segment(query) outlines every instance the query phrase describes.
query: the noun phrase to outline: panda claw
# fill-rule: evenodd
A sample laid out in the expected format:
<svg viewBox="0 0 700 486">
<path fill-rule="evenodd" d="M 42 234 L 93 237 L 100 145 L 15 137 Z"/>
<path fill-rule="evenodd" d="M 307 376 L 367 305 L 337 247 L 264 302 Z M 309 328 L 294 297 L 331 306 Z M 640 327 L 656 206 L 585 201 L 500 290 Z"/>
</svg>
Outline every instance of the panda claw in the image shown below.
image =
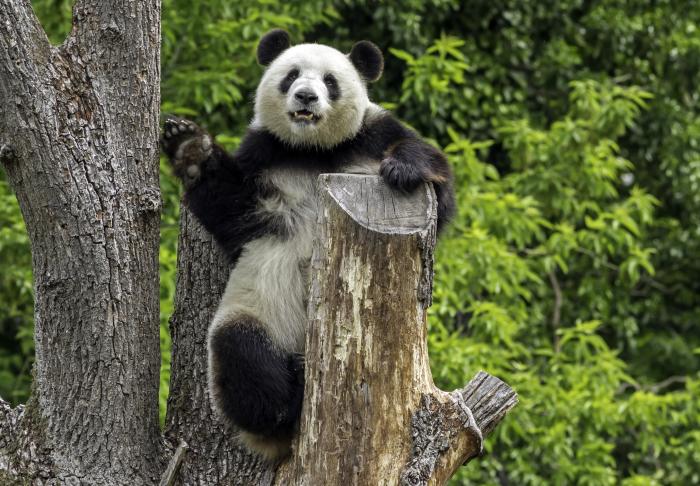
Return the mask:
<svg viewBox="0 0 700 486">
<path fill-rule="evenodd" d="M 388 157 L 381 162 L 380 169 L 380 174 L 389 186 L 404 193 L 409 193 L 416 189 L 424 180 L 420 172 L 415 166 L 392 157 Z"/>
<path fill-rule="evenodd" d="M 212 146 L 211 139 L 209 136 L 204 136 L 201 142 L 201 149 L 205 152 L 209 152 Z"/>
</svg>

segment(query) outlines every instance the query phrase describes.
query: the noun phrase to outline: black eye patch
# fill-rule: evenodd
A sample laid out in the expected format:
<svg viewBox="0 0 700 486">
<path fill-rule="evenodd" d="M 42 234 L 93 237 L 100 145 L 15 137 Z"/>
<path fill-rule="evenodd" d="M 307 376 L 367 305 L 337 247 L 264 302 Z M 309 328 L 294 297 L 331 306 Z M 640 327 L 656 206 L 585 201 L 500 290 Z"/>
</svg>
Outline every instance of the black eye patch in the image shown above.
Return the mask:
<svg viewBox="0 0 700 486">
<path fill-rule="evenodd" d="M 341 94 L 340 88 L 338 84 L 337 80 L 333 74 L 328 73 L 324 76 L 323 80 L 328 90 L 330 100 L 335 101 L 339 99 Z"/>
<path fill-rule="evenodd" d="M 280 91 L 285 95 L 289 90 L 294 81 L 298 78 L 299 74 L 299 70 L 295 68 L 289 71 L 289 72 L 281 82 L 279 86 Z"/>
</svg>

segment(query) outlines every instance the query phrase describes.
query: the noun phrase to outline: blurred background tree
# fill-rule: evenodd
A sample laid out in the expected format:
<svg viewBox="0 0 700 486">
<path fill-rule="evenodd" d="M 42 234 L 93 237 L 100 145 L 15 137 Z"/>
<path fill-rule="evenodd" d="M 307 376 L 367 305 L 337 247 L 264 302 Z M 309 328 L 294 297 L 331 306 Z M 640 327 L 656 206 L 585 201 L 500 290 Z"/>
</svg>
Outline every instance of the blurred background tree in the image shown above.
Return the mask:
<svg viewBox="0 0 700 486">
<path fill-rule="evenodd" d="M 217 140 L 233 150 L 251 117 L 253 92 L 262 71 L 253 58 L 259 35 L 274 27 L 286 28 L 296 41 L 319 41 L 348 51 L 355 40 L 370 39 L 387 54 L 384 79 L 372 87 L 372 95 L 448 153 L 457 178 L 459 214 L 438 245 L 434 304 L 430 318 L 430 345 L 433 373 L 442 388 L 456 387 L 482 368 L 504 379 L 519 392 L 521 404 L 486 443 L 486 458 L 459 472 L 452 484 L 538 485 L 543 484 L 700 485 L 700 202 L 700 10 L 694 0 L 659 0 L 652 2 L 558 0 L 296 1 L 259 0 L 194 2 L 163 0 L 162 111 L 190 117 L 218 135 Z M 30 256 L 27 236 L 13 195 L 0 173 L 0 395 L 18 404 L 28 397 L 33 353 Z M 174 293 L 179 187 L 163 164 L 161 178 L 164 203 L 161 238 L 162 405 L 168 395 L 169 341 L 167 323 Z M 56 45 L 60 44 L 70 25 L 70 0 L 34 0 L 34 6 Z"/>
</svg>

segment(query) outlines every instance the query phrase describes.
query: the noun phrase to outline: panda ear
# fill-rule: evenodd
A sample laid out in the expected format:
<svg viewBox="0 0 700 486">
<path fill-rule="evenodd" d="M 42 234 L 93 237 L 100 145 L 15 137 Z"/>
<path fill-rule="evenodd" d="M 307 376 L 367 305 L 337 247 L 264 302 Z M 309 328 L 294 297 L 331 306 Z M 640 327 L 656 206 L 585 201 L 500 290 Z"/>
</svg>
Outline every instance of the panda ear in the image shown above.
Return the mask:
<svg viewBox="0 0 700 486">
<path fill-rule="evenodd" d="M 383 56 L 379 48 L 371 42 L 367 41 L 360 41 L 354 45 L 349 55 L 350 60 L 360 74 L 366 81 L 371 82 L 377 81 L 381 76 L 384 66 Z"/>
<path fill-rule="evenodd" d="M 257 52 L 257 59 L 260 65 L 266 66 L 270 64 L 277 56 L 291 45 L 289 33 L 281 29 L 274 29 L 265 34 L 261 39 L 258 45 Z"/>
</svg>

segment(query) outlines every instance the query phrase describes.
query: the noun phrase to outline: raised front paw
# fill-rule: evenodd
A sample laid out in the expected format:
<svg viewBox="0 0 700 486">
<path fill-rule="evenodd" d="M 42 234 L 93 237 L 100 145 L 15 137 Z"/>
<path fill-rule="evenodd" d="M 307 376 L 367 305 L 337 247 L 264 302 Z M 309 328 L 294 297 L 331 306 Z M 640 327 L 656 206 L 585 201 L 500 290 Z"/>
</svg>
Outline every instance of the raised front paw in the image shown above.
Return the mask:
<svg viewBox="0 0 700 486">
<path fill-rule="evenodd" d="M 204 169 L 204 164 L 211 155 L 213 146 L 211 136 L 193 122 L 182 118 L 168 117 L 165 122 L 161 142 L 162 148 L 169 158 L 176 176 L 180 178 L 186 186 L 192 186 L 200 177 Z"/>
<path fill-rule="evenodd" d="M 389 156 L 382 161 L 380 167 L 380 174 L 388 185 L 393 188 L 407 193 L 413 191 L 422 183 L 426 181 L 426 179 L 417 165 L 404 162 L 399 159 Z"/>
</svg>

